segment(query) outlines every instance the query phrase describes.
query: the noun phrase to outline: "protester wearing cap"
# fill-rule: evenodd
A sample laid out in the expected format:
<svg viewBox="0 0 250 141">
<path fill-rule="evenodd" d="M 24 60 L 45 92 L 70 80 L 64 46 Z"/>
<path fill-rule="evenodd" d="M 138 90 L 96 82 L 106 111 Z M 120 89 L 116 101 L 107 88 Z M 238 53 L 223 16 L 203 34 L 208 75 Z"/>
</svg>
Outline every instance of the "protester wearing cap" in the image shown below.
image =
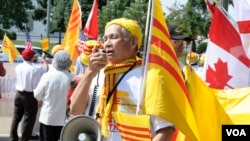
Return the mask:
<svg viewBox="0 0 250 141">
<path fill-rule="evenodd" d="M 105 27 L 105 32 L 103 37 L 105 53 L 101 52 L 98 52 L 97 48 L 93 48 L 93 52 L 90 56 L 89 66 L 85 72 L 73 93 L 71 100 L 70 111 L 73 116 L 84 113 L 97 119 L 101 126 L 101 132 L 104 140 L 107 141 L 115 140 L 113 141 L 122 141 L 121 137 L 122 131 L 117 129 L 118 125 L 113 116 L 113 112 L 121 112 L 129 114 L 135 114 L 135 109 L 139 96 L 139 91 L 141 83 L 142 60 L 136 57 L 138 49 L 141 47 L 142 37 L 141 29 L 137 21 L 124 18 L 118 18 L 107 23 Z M 160 105 L 164 107 L 166 101 L 159 95 L 160 100 L 153 102 L 149 102 L 148 99 L 141 105 L 143 114 L 148 115 L 151 125 L 150 124 L 152 130 L 144 136 L 148 136 L 152 140 L 170 140 L 174 130 L 173 124 L 165 120 L 160 113 L 156 113 L 155 111 L 148 111 L 148 106 L 156 107 Z M 160 78 L 150 78 L 157 83 Z M 164 88 L 165 84 L 162 83 L 158 86 Z M 97 99 L 93 103 L 92 99 Z"/>
<path fill-rule="evenodd" d="M 18 127 L 21 120 L 22 120 L 23 118 L 21 139 L 20 140 L 27 141 L 30 139 L 36 118 L 38 108 L 37 105 L 37 101 L 34 97 L 33 92 L 37 85 L 40 80 L 41 76 L 46 72 L 48 68 L 48 64 L 44 55 L 43 56 L 43 66 L 38 66 L 33 63 L 35 56 L 35 52 L 31 49 L 33 48 L 26 48 L 21 52 L 23 59 L 23 63 L 18 64 L 15 69 L 16 79 L 16 92 L 17 90 L 14 100 L 14 110 L 10 131 L 10 140 L 13 141 L 18 141 L 19 139 L 18 132 Z"/>
<path fill-rule="evenodd" d="M 184 49 L 185 46 L 184 41 L 186 41 L 190 40 L 190 37 L 186 36 L 178 29 L 176 25 L 170 25 L 168 26 L 170 37 L 171 39 L 176 53 L 177 57 L 181 57 L 183 53 Z"/>
<path fill-rule="evenodd" d="M 66 116 L 65 114 L 66 110 L 66 103 L 67 91 L 70 85 L 70 81 L 71 81 L 74 75 L 69 72 L 68 70 L 72 63 L 70 56 L 65 50 L 61 50 L 57 51 L 52 62 L 52 64 L 55 69 L 54 71 L 50 71 L 44 74 L 41 79 L 38 85 L 34 91 L 34 95 L 36 99 L 37 99 L 41 106 L 41 110 L 39 118 L 40 126 L 40 140 L 47 141 L 55 141 L 59 140 L 60 134 L 64 124 L 65 124 L 65 120 Z"/>
<path fill-rule="evenodd" d="M 171 40 L 176 54 L 177 58 L 180 58 L 183 54 L 185 46 L 185 41 L 189 41 L 190 39 L 190 37 L 186 36 L 178 29 L 177 25 L 169 25 L 168 28 Z M 180 60 L 179 62 L 180 68 L 182 69 L 184 65 L 183 64 Z"/>
</svg>

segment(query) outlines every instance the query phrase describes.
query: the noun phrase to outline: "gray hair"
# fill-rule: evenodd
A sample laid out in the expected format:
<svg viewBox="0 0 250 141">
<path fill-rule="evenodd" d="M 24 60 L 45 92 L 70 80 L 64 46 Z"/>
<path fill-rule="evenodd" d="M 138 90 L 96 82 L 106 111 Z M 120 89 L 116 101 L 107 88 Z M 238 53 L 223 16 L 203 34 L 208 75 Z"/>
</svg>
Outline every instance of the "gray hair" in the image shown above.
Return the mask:
<svg viewBox="0 0 250 141">
<path fill-rule="evenodd" d="M 123 34 L 126 41 L 128 41 L 132 36 L 132 34 L 126 29 L 122 27 L 121 30 L 122 34 Z"/>
<path fill-rule="evenodd" d="M 53 67 L 54 67 L 58 70 L 65 70 L 69 69 L 70 65 L 71 67 L 72 62 L 70 58 L 70 55 L 64 50 L 61 50 L 57 51 L 52 62 Z"/>
</svg>

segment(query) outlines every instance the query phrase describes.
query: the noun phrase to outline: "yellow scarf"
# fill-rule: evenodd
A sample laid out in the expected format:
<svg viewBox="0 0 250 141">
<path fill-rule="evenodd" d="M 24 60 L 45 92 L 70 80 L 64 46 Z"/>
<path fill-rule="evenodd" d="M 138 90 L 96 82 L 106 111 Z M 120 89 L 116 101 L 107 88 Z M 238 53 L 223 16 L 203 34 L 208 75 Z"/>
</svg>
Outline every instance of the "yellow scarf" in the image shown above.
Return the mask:
<svg viewBox="0 0 250 141">
<path fill-rule="evenodd" d="M 98 120 L 101 125 L 102 128 L 101 129 L 102 134 L 104 137 L 108 137 L 109 136 L 108 131 L 108 122 L 111 116 L 111 112 L 113 107 L 113 103 L 114 97 L 116 97 L 117 90 L 115 89 L 112 95 L 111 93 L 110 93 L 115 85 L 117 83 L 119 74 L 123 73 L 127 71 L 135 64 L 134 68 L 135 67 L 141 66 L 141 62 L 143 61 L 139 60 L 135 61 L 134 59 L 130 59 L 118 64 L 110 64 L 106 66 L 104 70 L 105 76 L 104 86 L 103 87 L 100 94 L 100 98 L 99 103 L 97 107 L 97 111 L 99 118 Z M 109 100 L 108 102 L 107 100 L 109 94 L 110 94 L 111 96 Z"/>
</svg>

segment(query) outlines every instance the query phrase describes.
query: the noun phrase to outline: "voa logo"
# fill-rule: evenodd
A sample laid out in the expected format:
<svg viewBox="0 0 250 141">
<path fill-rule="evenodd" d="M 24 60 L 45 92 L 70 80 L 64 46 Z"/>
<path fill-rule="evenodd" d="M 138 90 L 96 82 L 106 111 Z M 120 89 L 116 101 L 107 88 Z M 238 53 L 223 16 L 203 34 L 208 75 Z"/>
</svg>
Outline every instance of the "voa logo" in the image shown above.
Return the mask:
<svg viewBox="0 0 250 141">
<path fill-rule="evenodd" d="M 246 133 L 244 129 L 226 129 L 226 132 L 228 136 L 246 136 Z"/>
</svg>

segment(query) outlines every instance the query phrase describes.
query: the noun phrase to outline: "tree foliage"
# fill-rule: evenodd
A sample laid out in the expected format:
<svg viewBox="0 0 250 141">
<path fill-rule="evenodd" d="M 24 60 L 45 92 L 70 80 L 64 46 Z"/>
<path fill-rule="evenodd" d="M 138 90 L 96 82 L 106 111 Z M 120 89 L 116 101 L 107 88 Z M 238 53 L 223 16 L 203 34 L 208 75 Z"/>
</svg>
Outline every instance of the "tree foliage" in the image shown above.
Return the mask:
<svg viewBox="0 0 250 141">
<path fill-rule="evenodd" d="M 171 12 L 166 18 L 166 19 L 169 25 L 170 24 L 178 25 L 178 26 L 186 35 L 194 37 L 194 38 L 200 35 L 204 37 L 207 37 L 208 34 L 211 21 L 211 18 L 208 11 L 204 0 L 188 0 L 187 4 L 186 5 L 182 5 L 176 2 L 174 4 L 172 7 L 167 7 L 170 12 Z M 228 0 L 228 5 L 233 4 L 232 0 Z M 216 0 L 213 2 L 220 2 L 220 0 Z"/>
<path fill-rule="evenodd" d="M 144 33 L 145 29 L 146 20 L 147 14 L 147 6 L 148 1 L 146 0 L 110 0 L 109 3 L 107 3 L 106 7 L 105 5 L 99 13 L 99 28 L 100 34 L 103 34 L 106 23 L 112 20 L 112 19 L 124 17 L 122 18 L 128 18 L 132 19 L 137 20 L 140 25 L 142 29 L 142 33 Z"/>
<path fill-rule="evenodd" d="M 108 0 L 110 1 L 106 4 L 108 5 L 103 6 L 101 10 L 99 12 L 99 29 L 100 33 L 103 33 L 104 29 L 106 23 L 111 20 L 119 17 L 122 17 L 124 10 L 125 12 L 126 7 L 129 7 L 130 3 L 131 0 Z"/>
<path fill-rule="evenodd" d="M 49 32 L 51 33 L 55 32 L 59 32 L 59 36 L 61 36 L 60 32 L 61 33 L 65 32 L 68 25 L 69 20 L 72 9 L 72 7 L 74 0 L 51 0 L 51 4 L 50 23 L 50 27 Z M 35 10 L 33 14 L 33 19 L 36 20 L 42 21 L 44 25 L 47 24 L 47 1 L 49 0 L 37 0 L 38 5 Z M 79 3 L 81 7 L 82 16 L 81 14 L 82 23 L 82 27 L 84 27 L 87 20 L 93 4 L 93 1 L 87 0 L 78 0 Z M 98 0 L 98 7 L 99 9 L 104 5 L 106 4 L 106 0 Z M 59 43 L 61 43 L 61 40 L 59 40 Z"/>
<path fill-rule="evenodd" d="M 170 8 L 168 8 L 171 12 L 167 17 L 168 24 L 171 24 L 178 25 L 178 26 L 186 35 L 194 37 L 201 35 L 205 37 L 207 36 L 209 27 L 210 25 L 210 16 L 208 12 L 207 11 L 206 5 L 204 0 L 188 0 L 187 4 L 185 5 L 181 5 L 177 3 L 172 7 Z"/>
<path fill-rule="evenodd" d="M 8 29 L 14 26 L 21 30 L 23 30 L 25 27 L 25 23 L 27 23 L 28 22 L 29 12 L 31 12 L 33 9 L 34 8 L 32 4 L 31 0 L 1 0 L 0 3 L 0 26 L 1 24 L 3 28 Z"/>
<path fill-rule="evenodd" d="M 42 21 L 43 24 L 46 24 L 47 10 L 48 0 L 37 0 L 37 5 L 39 5 L 35 8 L 32 16 L 34 20 L 37 20 Z M 51 7 L 54 7 L 54 0 L 51 0 Z"/>
<path fill-rule="evenodd" d="M 131 3 L 129 7 L 126 7 L 126 9 L 123 13 L 123 17 L 129 18 L 132 19 L 137 20 L 140 26 L 141 26 L 142 32 L 143 33 L 145 32 L 147 15 L 148 3 L 148 1 L 146 0 L 135 0 L 135 2 Z"/>
</svg>

